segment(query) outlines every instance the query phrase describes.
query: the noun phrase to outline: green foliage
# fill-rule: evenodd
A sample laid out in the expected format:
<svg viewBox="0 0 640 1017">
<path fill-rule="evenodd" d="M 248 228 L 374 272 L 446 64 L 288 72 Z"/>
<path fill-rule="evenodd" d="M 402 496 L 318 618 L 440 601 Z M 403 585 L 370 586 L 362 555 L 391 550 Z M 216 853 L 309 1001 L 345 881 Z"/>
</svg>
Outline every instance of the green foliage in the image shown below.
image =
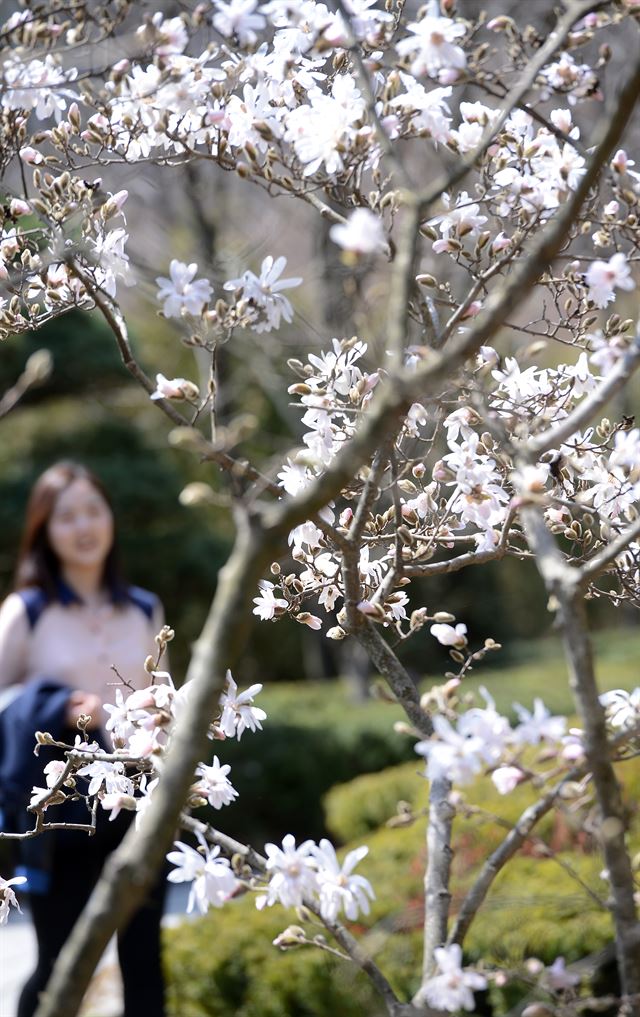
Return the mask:
<svg viewBox="0 0 640 1017">
<path fill-rule="evenodd" d="M 74 310 L 40 328 L 36 333 L 19 335 L 3 343 L 0 361 L 0 394 L 10 387 L 21 373 L 29 356 L 38 349 L 47 348 L 53 357 L 53 369 L 50 378 L 42 385 L 28 392 L 23 405 L 41 403 L 60 396 L 93 394 L 134 382 L 122 362 L 112 335 L 100 315 Z"/>
<path fill-rule="evenodd" d="M 218 755 L 232 765 L 232 778 L 242 804 L 225 812 L 224 831 L 257 844 L 280 838 L 287 832 L 303 836 L 319 837 L 326 833 L 321 798 L 329 788 L 364 772 L 377 771 L 414 756 L 412 742 L 393 732 L 393 722 L 401 717 L 401 709 L 377 701 L 355 704 L 349 701 L 345 686 L 335 683 L 279 684 L 264 689 L 259 701 L 268 716 L 263 732 L 255 735 L 245 734 L 240 742 L 227 741 L 219 747 Z M 217 814 L 210 817 L 214 825 L 221 818 Z"/>
<path fill-rule="evenodd" d="M 280 908 L 258 913 L 252 899 L 230 904 L 222 912 L 213 912 L 202 919 L 184 923 L 165 932 L 169 1017 L 278 1017 L 363 1017 L 382 1017 L 384 1011 L 364 976 L 355 972 L 350 964 L 313 948 L 305 947 L 281 954 L 272 944 L 273 939 L 291 922 L 297 921 L 294 914 L 287 916 Z M 317 927 L 312 934 L 322 931 Z"/>
</svg>

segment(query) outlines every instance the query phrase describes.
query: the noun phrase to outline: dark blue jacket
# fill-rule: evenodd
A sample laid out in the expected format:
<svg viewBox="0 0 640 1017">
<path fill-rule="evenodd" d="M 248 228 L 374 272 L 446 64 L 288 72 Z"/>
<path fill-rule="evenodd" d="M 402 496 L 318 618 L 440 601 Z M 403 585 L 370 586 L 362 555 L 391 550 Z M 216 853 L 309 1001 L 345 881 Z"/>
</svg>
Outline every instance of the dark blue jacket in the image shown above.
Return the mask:
<svg viewBox="0 0 640 1017">
<path fill-rule="evenodd" d="M 62 750 L 49 746 L 41 746 L 38 755 L 34 754 L 35 741 L 34 734 L 37 730 L 49 732 L 55 740 L 73 745 L 77 731 L 66 727 L 66 708 L 72 690 L 58 681 L 45 677 L 38 677 L 25 684 L 17 695 L 0 713 L 0 828 L 6 832 L 26 832 L 34 827 L 35 815 L 26 811 L 34 786 L 44 787 L 46 782 L 43 772 L 44 767 L 51 759 L 64 758 Z M 87 835 L 72 831 L 52 831 L 19 842 L 22 865 L 17 870 L 28 878 L 26 889 L 30 892 L 46 892 L 54 843 Z M 44 817 L 57 822 L 87 823 L 89 816 L 83 800 L 53 807 Z M 134 603 L 151 619 L 158 598 L 139 587 L 126 587 L 113 597 L 115 601 L 126 599 Z M 20 591 L 32 629 L 50 600 L 43 591 L 33 588 Z M 64 605 L 79 600 L 74 592 L 60 580 L 56 596 Z M 106 748 L 99 732 L 91 731 L 91 738 Z"/>
</svg>

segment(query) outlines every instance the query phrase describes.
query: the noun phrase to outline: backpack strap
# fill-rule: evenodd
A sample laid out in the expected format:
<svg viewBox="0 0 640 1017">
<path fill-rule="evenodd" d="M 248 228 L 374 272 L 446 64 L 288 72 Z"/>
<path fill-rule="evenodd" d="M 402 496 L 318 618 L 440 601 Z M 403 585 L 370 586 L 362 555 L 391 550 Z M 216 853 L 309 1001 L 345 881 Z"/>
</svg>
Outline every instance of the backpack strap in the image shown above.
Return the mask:
<svg viewBox="0 0 640 1017">
<path fill-rule="evenodd" d="M 150 622 L 153 618 L 154 613 L 158 604 L 158 599 L 156 595 L 145 589 L 135 586 L 129 586 L 127 589 L 127 598 L 145 614 Z"/>
<path fill-rule="evenodd" d="M 44 591 L 37 587 L 32 587 L 19 590 L 17 592 L 24 604 L 27 612 L 30 628 L 33 629 L 37 623 L 42 613 L 49 603 L 49 599 Z"/>
</svg>

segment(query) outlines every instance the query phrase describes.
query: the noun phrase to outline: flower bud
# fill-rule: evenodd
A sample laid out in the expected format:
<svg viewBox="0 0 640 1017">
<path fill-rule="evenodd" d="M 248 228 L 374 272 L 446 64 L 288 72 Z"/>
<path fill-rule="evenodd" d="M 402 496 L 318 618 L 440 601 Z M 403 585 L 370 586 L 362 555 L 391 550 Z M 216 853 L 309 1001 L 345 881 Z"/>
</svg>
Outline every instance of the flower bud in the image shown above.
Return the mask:
<svg viewBox="0 0 640 1017">
<path fill-rule="evenodd" d="M 53 365 L 53 359 L 50 351 L 44 348 L 34 352 L 28 359 L 25 366 L 24 373 L 25 380 L 29 385 L 33 385 L 42 383 L 48 379 L 51 373 Z"/>
<path fill-rule="evenodd" d="M 192 482 L 184 487 L 179 496 L 179 502 L 184 506 L 190 506 L 209 503 L 210 504 L 214 502 L 214 496 L 210 486 L 203 482 Z"/>
</svg>

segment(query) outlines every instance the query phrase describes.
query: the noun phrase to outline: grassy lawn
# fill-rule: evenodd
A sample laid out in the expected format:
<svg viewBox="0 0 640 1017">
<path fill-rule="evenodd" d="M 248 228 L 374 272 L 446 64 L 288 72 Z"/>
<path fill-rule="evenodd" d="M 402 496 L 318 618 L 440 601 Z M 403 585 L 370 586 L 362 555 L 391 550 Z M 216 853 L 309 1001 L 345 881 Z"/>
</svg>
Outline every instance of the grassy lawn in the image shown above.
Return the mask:
<svg viewBox="0 0 640 1017">
<path fill-rule="evenodd" d="M 554 636 L 536 641 L 517 644 L 488 657 L 465 679 L 463 688 L 472 692 L 484 685 L 495 699 L 498 709 L 508 713 L 514 700 L 529 708 L 536 696 L 541 697 L 553 712 L 571 715 L 574 711 L 560 640 Z M 282 683 L 267 685 L 260 696 L 259 705 L 274 717 L 297 725 L 315 727 L 334 723 L 372 726 L 387 725 L 403 715 L 396 707 L 374 700 L 355 704 L 350 698 L 348 686 L 344 681 L 309 683 Z M 596 633 L 593 640 L 599 685 L 603 691 L 619 687 L 630 690 L 640 685 L 640 630 L 627 628 Z M 441 676 L 433 675 L 420 682 L 423 690 L 440 680 Z M 442 654 L 442 672 L 448 670 L 451 663 L 443 647 Z M 503 660 L 510 662 L 494 667 L 504 652 Z"/>
</svg>

